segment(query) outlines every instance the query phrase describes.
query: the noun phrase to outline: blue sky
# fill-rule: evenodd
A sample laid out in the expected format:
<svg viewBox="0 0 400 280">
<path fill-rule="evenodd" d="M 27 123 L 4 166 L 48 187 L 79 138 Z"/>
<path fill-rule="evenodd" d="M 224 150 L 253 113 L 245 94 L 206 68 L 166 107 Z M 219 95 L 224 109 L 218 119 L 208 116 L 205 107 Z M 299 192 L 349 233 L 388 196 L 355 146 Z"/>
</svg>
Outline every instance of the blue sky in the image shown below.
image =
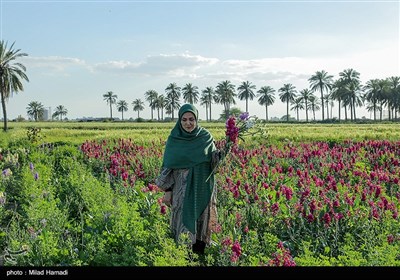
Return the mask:
<svg viewBox="0 0 400 280">
<path fill-rule="evenodd" d="M 216 87 L 219 82 L 229 79 L 237 88 L 244 80 L 256 84 L 256 90 L 268 85 L 276 90 L 275 104 L 269 108 L 269 117 L 280 117 L 286 114 L 286 104 L 280 101 L 278 89 L 286 83 L 292 83 L 298 91 L 309 87 L 308 78 L 317 71 L 325 70 L 336 79 L 341 71 L 351 68 L 359 72 L 363 84 L 370 79 L 400 76 L 399 42 L 400 38 L 400 1 L 72 1 L 36 1 L 0 0 L 1 25 L 0 38 L 29 55 L 19 61 L 27 67 L 28 83 L 24 83 L 25 90 L 11 97 L 7 103 L 8 117 L 14 119 L 20 115 L 27 118 L 26 109 L 29 102 L 37 101 L 53 111 L 59 104 L 67 107 L 69 119 L 85 117 L 109 117 L 109 108 L 102 95 L 110 91 L 129 103 L 129 111 L 124 113 L 124 118 L 138 117 L 131 105 L 132 101 L 139 98 L 145 102 L 146 109 L 140 112 L 140 117 L 150 118 L 150 111 L 145 100 L 145 91 L 152 89 L 163 95 L 168 84 L 174 82 L 181 87 L 188 83 L 198 86 L 200 92 L 208 86 Z M 265 107 L 259 105 L 256 98 L 249 102 L 249 113 L 265 119 Z M 222 105 L 213 105 L 213 118 L 217 119 L 222 110 Z M 357 116 L 371 117 L 367 111 L 359 109 Z M 245 101 L 237 100 L 236 106 L 245 111 Z M 205 119 L 205 108 L 197 104 L 200 112 L 200 118 Z M 122 117 L 114 105 L 113 116 Z M 337 116 L 337 103 L 332 115 Z M 305 112 L 300 112 L 300 118 L 305 118 Z M 315 117 L 321 118 L 320 110 Z M 290 115 L 297 116 L 293 110 Z"/>
</svg>

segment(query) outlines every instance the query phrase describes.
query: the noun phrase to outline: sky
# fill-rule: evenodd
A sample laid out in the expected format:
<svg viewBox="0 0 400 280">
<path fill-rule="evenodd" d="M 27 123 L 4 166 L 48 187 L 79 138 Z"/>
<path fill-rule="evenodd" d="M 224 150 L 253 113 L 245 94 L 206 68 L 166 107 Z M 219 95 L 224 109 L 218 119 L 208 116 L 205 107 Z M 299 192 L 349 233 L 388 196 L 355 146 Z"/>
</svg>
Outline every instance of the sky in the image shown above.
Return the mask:
<svg viewBox="0 0 400 280">
<path fill-rule="evenodd" d="M 61 104 L 67 109 L 69 119 L 110 116 L 109 106 L 102 96 L 110 91 L 117 95 L 117 100 L 126 100 L 130 108 L 124 115 L 124 119 L 137 118 L 138 112 L 133 111 L 132 101 L 140 98 L 145 104 L 145 109 L 138 114 L 147 120 L 151 115 L 145 96 L 145 91 L 152 90 L 165 95 L 165 89 L 171 83 L 176 83 L 181 88 L 190 83 L 201 91 L 210 86 L 215 89 L 218 83 L 228 80 L 237 88 L 244 80 L 256 85 L 255 95 L 262 86 L 271 86 L 275 91 L 275 103 L 267 109 L 269 117 L 281 117 L 286 114 L 286 104 L 280 100 L 278 89 L 290 82 L 298 92 L 310 86 L 308 80 L 315 72 L 324 70 L 338 80 L 340 72 L 351 68 L 360 73 L 360 81 L 364 84 L 371 79 L 383 79 L 393 76 L 400 76 L 400 1 L 185 1 L 36 1 L 0 0 L 0 38 L 28 55 L 17 60 L 25 65 L 29 82 L 23 82 L 24 91 L 12 95 L 7 102 L 7 113 L 9 120 L 21 116 L 27 119 L 27 106 L 32 101 L 40 102 L 52 112 Z M 265 120 L 265 106 L 260 105 L 257 97 L 249 101 L 249 113 Z M 217 120 L 223 109 L 222 105 L 214 104 L 212 108 L 212 118 Z M 357 108 L 357 117 L 372 117 L 365 109 Z M 205 107 L 195 103 L 199 110 L 200 119 L 206 119 Z M 245 102 L 237 99 L 233 106 L 245 111 Z M 333 117 L 338 116 L 338 108 L 336 103 L 332 109 Z M 113 105 L 113 117 L 123 117 Z M 322 119 L 322 113 L 318 110 L 315 118 Z M 300 115 L 300 119 L 306 119 L 304 110 Z M 295 117 L 297 112 L 291 111 L 291 116 Z"/>
</svg>

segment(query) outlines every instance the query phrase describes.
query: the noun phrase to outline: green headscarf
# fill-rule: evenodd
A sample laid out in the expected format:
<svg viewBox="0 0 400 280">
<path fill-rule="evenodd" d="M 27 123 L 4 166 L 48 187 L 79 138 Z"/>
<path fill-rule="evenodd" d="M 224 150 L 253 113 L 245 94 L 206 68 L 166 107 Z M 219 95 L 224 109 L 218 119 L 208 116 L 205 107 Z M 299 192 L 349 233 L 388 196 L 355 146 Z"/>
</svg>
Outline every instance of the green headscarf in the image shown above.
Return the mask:
<svg viewBox="0 0 400 280">
<path fill-rule="evenodd" d="M 211 166 L 212 152 L 216 149 L 213 138 L 209 131 L 198 125 L 198 111 L 194 105 L 190 104 L 184 104 L 179 111 L 179 118 L 171 132 L 167 140 L 163 160 L 163 167 L 174 169 L 188 168 L 189 172 L 183 206 L 182 219 L 183 223 L 189 231 L 195 234 L 196 230 L 196 222 L 210 201 L 214 182 L 213 174 L 207 182 L 206 181 L 212 171 Z M 189 133 L 184 130 L 181 125 L 181 118 L 185 112 L 192 112 L 196 119 L 197 125 L 195 129 Z"/>
</svg>

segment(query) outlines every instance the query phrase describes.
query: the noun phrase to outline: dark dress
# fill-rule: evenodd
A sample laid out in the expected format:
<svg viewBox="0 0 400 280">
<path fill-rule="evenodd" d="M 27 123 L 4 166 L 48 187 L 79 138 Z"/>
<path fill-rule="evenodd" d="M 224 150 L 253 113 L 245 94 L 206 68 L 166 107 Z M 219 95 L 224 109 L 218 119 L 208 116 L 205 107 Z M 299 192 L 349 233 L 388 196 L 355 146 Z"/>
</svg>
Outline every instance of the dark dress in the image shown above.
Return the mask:
<svg viewBox="0 0 400 280">
<path fill-rule="evenodd" d="M 170 188 L 172 189 L 172 202 L 171 209 L 170 226 L 175 239 L 178 242 L 182 233 L 187 233 L 192 244 L 196 244 L 196 240 L 200 240 L 207 244 L 210 244 L 211 234 L 215 230 L 217 223 L 216 187 L 214 186 L 210 201 L 207 207 L 197 221 L 197 231 L 195 235 L 188 231 L 182 222 L 182 216 L 183 204 L 188 174 L 189 174 L 189 169 L 178 169 L 162 168 L 159 176 L 156 180 L 156 185 L 164 191 Z M 218 164 L 219 160 L 218 151 L 214 151 L 211 164 L 213 169 Z"/>
</svg>

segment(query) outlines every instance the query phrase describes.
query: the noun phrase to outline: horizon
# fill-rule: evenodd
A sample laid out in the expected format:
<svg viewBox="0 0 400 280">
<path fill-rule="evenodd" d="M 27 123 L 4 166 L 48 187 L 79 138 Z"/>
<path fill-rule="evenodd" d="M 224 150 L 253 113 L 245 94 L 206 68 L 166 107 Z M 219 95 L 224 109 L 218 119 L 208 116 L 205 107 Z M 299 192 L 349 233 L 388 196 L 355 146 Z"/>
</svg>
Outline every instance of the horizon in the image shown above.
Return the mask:
<svg viewBox="0 0 400 280">
<path fill-rule="evenodd" d="M 145 103 L 145 110 L 140 112 L 140 118 L 151 119 L 151 113 L 144 94 L 148 90 L 153 89 L 163 95 L 168 84 L 174 82 L 181 88 L 189 82 L 198 87 L 199 93 L 208 86 L 215 88 L 220 81 L 229 80 L 237 88 L 244 80 L 256 85 L 255 95 L 260 87 L 268 85 L 275 89 L 275 103 L 267 108 L 269 118 L 286 116 L 286 103 L 280 102 L 278 89 L 286 83 L 292 83 L 298 92 L 309 86 L 307 79 L 317 71 L 325 70 L 337 80 L 340 71 L 351 68 L 359 72 L 362 83 L 375 78 L 383 79 L 393 76 L 400 76 L 399 38 L 400 34 L 400 1 L 188 1 L 16 1 L 0 0 L 1 25 L 0 34 L 2 40 L 29 55 L 19 61 L 27 67 L 28 82 L 24 82 L 24 91 L 11 96 L 6 104 L 8 120 L 16 119 L 20 115 L 28 120 L 26 109 L 30 101 L 37 101 L 53 111 L 60 104 L 68 110 L 67 119 L 76 119 L 88 116 L 95 118 L 109 116 L 109 106 L 103 99 L 103 94 L 111 90 L 121 100 L 127 100 L 129 110 L 124 113 L 124 119 L 137 118 L 137 111 L 133 111 L 131 102 L 139 98 Z M 265 120 L 265 107 L 258 104 L 257 97 L 249 101 L 249 113 Z M 217 119 L 223 109 L 222 105 L 212 104 L 213 119 Z M 357 107 L 357 118 L 369 118 L 371 113 Z M 230 105 L 245 111 L 245 102 L 236 98 L 236 104 Z M 205 119 L 205 108 L 197 104 L 201 119 Z M 333 117 L 337 117 L 338 103 L 334 103 Z M 121 117 L 114 104 L 113 117 Z M 305 111 L 300 111 L 300 119 L 305 119 Z M 321 119 L 321 109 L 316 114 L 316 119 Z M 296 111 L 289 111 L 291 117 L 296 117 Z"/>
</svg>

